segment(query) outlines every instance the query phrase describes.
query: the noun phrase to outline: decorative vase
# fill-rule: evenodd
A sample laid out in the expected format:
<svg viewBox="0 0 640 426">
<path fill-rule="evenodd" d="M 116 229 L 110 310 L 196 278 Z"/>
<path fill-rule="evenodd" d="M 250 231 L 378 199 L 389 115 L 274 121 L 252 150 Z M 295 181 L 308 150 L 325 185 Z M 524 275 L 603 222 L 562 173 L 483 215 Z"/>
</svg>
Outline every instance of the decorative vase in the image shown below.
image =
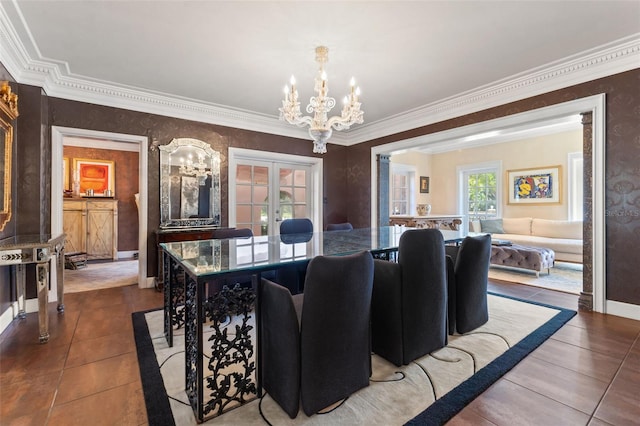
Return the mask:
<svg viewBox="0 0 640 426">
<path fill-rule="evenodd" d="M 428 215 L 431 211 L 431 205 L 429 204 L 418 204 L 417 207 L 417 213 L 419 216 L 423 216 Z"/>
</svg>

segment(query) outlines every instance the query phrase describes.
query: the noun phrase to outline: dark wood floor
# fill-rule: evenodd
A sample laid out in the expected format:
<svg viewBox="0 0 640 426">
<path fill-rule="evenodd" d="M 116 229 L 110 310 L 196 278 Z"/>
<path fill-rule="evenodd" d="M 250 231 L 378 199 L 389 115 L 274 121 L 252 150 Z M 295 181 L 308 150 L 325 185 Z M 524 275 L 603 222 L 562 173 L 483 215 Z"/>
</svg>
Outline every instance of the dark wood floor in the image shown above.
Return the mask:
<svg viewBox="0 0 640 426">
<path fill-rule="evenodd" d="M 64 315 L 56 315 L 55 304 L 51 304 L 50 343 L 42 345 L 37 343 L 37 315 L 29 314 L 26 320 L 13 322 L 0 337 L 0 425 L 144 425 L 147 421 L 132 330 L 131 313 L 162 306 L 161 294 L 152 289 L 141 290 L 130 286 L 66 295 L 66 311 Z M 581 312 L 570 322 L 450 421 L 449 425 L 640 425 L 640 322 L 606 315 Z M 492 282 L 491 291 L 573 309 L 577 307 L 577 296 L 515 284 Z"/>
</svg>

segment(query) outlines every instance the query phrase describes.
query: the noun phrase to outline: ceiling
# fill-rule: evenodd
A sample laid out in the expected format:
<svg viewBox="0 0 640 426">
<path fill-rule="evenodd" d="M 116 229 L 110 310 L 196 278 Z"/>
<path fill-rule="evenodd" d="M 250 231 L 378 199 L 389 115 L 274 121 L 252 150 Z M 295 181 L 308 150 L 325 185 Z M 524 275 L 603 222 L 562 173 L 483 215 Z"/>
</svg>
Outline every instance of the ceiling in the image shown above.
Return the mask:
<svg viewBox="0 0 640 426">
<path fill-rule="evenodd" d="M 0 60 L 19 83 L 42 85 L 49 95 L 308 139 L 306 132 L 277 120 L 285 85 L 294 73 L 304 108 L 312 92 L 317 66 L 313 52 L 317 45 L 329 46 L 328 80 L 332 95 L 339 100 L 347 93 L 349 79 L 354 76 L 362 91 L 361 100 L 365 123 L 333 137 L 333 142 L 349 145 L 520 98 L 639 66 L 640 1 L 375 1 L 326 2 L 294 1 L 19 1 L 0 0 Z"/>
</svg>

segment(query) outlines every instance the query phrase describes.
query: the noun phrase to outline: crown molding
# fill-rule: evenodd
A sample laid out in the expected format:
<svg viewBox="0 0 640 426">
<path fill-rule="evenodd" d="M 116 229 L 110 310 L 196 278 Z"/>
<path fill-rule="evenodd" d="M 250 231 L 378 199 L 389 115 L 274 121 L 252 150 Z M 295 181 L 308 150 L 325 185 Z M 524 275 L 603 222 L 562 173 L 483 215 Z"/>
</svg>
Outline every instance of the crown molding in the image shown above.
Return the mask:
<svg viewBox="0 0 640 426">
<path fill-rule="evenodd" d="M 310 139 L 306 130 L 286 124 L 274 116 L 256 113 L 169 95 L 165 93 L 142 91 L 136 88 L 115 85 L 108 82 L 80 78 L 70 73 L 66 63 L 42 59 L 33 59 L 4 10 L 4 6 L 0 5 L 0 60 L 18 83 L 40 86 L 49 96 L 154 114 L 301 139 L 306 141 Z M 527 71 L 515 76 L 372 123 L 368 123 L 346 131 L 335 132 L 329 143 L 348 146 L 416 128 L 578 84 L 640 67 L 640 32 L 612 43 Z M 39 55 L 35 46 L 28 46 Z"/>
</svg>

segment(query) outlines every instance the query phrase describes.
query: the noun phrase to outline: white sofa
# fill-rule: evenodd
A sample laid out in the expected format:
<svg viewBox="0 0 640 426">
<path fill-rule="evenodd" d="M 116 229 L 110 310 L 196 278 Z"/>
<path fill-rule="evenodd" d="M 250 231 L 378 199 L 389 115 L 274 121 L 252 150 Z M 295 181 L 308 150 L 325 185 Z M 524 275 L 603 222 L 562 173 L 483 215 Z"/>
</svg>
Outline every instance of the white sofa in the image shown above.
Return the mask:
<svg viewBox="0 0 640 426">
<path fill-rule="evenodd" d="M 555 260 L 582 263 L 583 259 L 583 221 L 553 220 L 526 217 L 521 218 L 507 218 L 487 220 L 475 220 L 470 223 L 470 232 L 490 232 L 493 239 L 507 240 L 514 244 L 535 247 L 549 248 L 555 251 Z"/>
</svg>

